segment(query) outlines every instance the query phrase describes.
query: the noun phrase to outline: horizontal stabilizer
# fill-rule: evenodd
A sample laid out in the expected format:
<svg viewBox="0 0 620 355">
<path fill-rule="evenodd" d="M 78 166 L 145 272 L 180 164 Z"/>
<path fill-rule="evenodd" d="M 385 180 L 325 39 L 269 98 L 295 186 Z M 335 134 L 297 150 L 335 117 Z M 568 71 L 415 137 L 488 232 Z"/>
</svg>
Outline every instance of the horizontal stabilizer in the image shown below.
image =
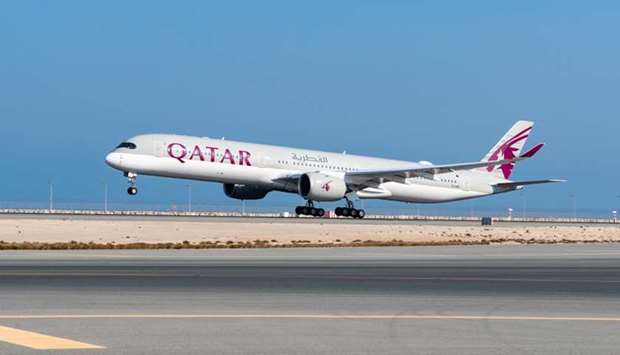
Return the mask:
<svg viewBox="0 0 620 355">
<path fill-rule="evenodd" d="M 498 183 L 493 185 L 494 187 L 503 188 L 515 188 L 521 186 L 539 184 L 549 183 L 553 183 L 566 182 L 566 180 L 554 179 L 547 179 L 543 180 L 538 180 L 520 181 L 508 182 Z"/>
<path fill-rule="evenodd" d="M 530 158 L 534 156 L 539 150 L 543 148 L 544 144 L 545 143 L 540 143 L 538 144 L 529 150 L 525 153 L 520 156 L 522 158 Z"/>
</svg>

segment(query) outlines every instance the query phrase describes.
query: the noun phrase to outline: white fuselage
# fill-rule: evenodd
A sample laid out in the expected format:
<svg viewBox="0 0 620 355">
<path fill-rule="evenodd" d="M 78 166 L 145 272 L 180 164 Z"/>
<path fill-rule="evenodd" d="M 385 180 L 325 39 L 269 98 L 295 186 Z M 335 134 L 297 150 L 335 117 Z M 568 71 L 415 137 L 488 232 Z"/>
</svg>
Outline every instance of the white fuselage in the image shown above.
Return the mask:
<svg viewBox="0 0 620 355">
<path fill-rule="evenodd" d="M 370 170 L 407 168 L 425 165 L 420 163 L 293 148 L 178 135 L 151 134 L 133 137 L 128 141 L 134 146 L 117 148 L 106 157 L 106 162 L 114 168 L 128 173 L 175 178 L 209 181 L 229 184 L 252 185 L 271 190 L 297 193 L 297 185 L 286 180 L 288 177 L 310 172 L 318 172 L 343 179 L 346 173 Z M 373 186 L 354 192 L 360 198 L 372 198 L 421 203 L 445 202 L 485 196 L 496 192 L 491 185 L 502 180 L 476 170 L 470 170 L 423 176 L 415 176 L 399 181 L 380 182 Z"/>
</svg>

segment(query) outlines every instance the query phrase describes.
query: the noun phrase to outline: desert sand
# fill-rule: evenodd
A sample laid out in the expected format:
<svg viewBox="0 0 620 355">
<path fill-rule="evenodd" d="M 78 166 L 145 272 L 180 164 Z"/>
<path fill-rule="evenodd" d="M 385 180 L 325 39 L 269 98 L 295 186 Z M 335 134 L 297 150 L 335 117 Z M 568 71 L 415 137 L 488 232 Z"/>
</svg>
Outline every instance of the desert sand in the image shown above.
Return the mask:
<svg viewBox="0 0 620 355">
<path fill-rule="evenodd" d="M 385 224 L 325 223 L 318 221 L 314 223 L 295 223 L 295 219 L 258 219 L 254 222 L 222 221 L 213 222 L 206 219 L 198 221 L 178 220 L 115 220 L 45 219 L 8 218 L 0 220 L 0 241 L 7 243 L 64 243 L 72 241 L 97 244 L 164 243 L 197 243 L 236 244 L 260 241 L 268 246 L 300 245 L 377 244 L 450 244 L 525 243 L 592 242 L 620 242 L 620 225 L 606 224 L 595 225 L 549 224 L 521 224 L 503 223 L 485 227 L 472 224 L 436 223 L 432 224 L 395 222 Z"/>
</svg>

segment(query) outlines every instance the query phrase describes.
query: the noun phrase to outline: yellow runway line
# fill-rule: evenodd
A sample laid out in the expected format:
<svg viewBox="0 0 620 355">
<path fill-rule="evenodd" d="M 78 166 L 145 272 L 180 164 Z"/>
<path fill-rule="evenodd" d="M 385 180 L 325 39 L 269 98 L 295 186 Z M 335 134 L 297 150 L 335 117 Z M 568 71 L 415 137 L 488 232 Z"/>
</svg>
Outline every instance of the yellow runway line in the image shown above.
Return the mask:
<svg viewBox="0 0 620 355">
<path fill-rule="evenodd" d="M 82 349 L 104 349 L 104 347 L 72 340 L 47 335 L 8 327 L 0 326 L 0 341 L 38 350 L 59 350 Z"/>
</svg>

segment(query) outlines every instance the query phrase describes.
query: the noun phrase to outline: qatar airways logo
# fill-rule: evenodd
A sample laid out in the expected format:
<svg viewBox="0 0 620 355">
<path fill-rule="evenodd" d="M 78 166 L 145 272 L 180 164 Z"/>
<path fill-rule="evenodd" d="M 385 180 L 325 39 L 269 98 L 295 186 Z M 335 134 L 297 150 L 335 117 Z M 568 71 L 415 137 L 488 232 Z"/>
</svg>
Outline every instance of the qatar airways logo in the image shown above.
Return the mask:
<svg viewBox="0 0 620 355">
<path fill-rule="evenodd" d="M 332 181 L 330 181 L 322 185 L 321 189 L 327 192 L 329 192 L 331 188 L 330 184 L 331 184 Z"/>
<path fill-rule="evenodd" d="M 177 160 L 182 163 L 184 163 L 189 160 L 206 161 L 215 162 L 222 163 L 226 163 L 239 165 L 252 166 L 250 161 L 251 153 L 244 150 L 238 150 L 236 155 L 229 149 L 226 147 L 218 160 L 217 156 L 221 150 L 219 147 L 207 146 L 202 147 L 198 145 L 188 149 L 186 146 L 180 143 L 172 143 L 167 146 L 168 156 Z"/>
<path fill-rule="evenodd" d="M 489 158 L 489 161 L 495 161 L 499 160 L 501 154 L 503 160 L 511 160 L 516 158 L 515 152 L 519 149 L 514 145 L 528 138 L 529 132 L 533 127 L 528 127 L 528 128 L 518 133 L 500 146 L 498 148 Z M 513 163 L 508 163 L 500 166 L 499 169 L 503 172 L 504 178 L 508 179 L 510 176 L 515 164 Z M 487 171 L 491 172 L 497 168 L 493 165 L 490 165 L 487 167 Z"/>
</svg>

